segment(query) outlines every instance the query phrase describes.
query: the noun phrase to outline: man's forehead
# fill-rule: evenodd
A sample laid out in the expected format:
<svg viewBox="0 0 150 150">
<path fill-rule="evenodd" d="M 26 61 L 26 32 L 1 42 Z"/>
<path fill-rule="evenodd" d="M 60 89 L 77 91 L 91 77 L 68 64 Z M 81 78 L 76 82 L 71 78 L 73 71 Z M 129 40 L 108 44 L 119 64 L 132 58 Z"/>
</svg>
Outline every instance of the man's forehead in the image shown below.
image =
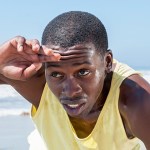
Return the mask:
<svg viewBox="0 0 150 150">
<path fill-rule="evenodd" d="M 94 46 L 91 44 L 79 44 L 71 47 L 65 48 L 58 46 L 53 45 L 49 45 L 48 48 L 53 49 L 51 50 L 55 53 L 59 53 L 61 56 L 61 60 L 73 59 L 77 58 L 86 57 L 92 57 L 95 52 Z"/>
<path fill-rule="evenodd" d="M 69 66 L 73 66 L 71 67 L 75 66 L 88 65 L 93 65 L 91 60 L 89 59 L 86 60 L 85 58 L 84 60 L 82 59 L 83 60 L 76 58 L 78 59 L 66 60 L 62 60 L 58 62 L 47 62 L 46 65 L 47 69 L 49 67 L 58 67 L 56 68 L 60 67 L 61 69 L 61 66 L 66 66 L 64 67 Z"/>
<path fill-rule="evenodd" d="M 67 48 L 64 49 L 64 48 L 58 46 L 52 47 L 51 48 L 54 52 L 55 53 L 59 53 L 61 56 L 60 61 L 56 62 L 53 62 L 47 63 L 47 67 L 56 67 L 54 66 L 58 67 L 63 65 L 63 64 L 75 66 L 84 64 L 88 64 L 91 65 L 94 57 L 93 57 L 95 53 L 95 49 L 93 49 L 93 46 L 89 45 L 77 45 L 75 46 L 74 46 Z"/>
<path fill-rule="evenodd" d="M 51 45 L 53 44 L 49 45 L 46 45 L 47 47 L 51 49 L 55 52 L 64 53 L 64 54 L 69 52 L 70 51 L 74 52 L 72 51 L 79 51 L 77 52 L 82 51 L 86 52 L 85 51 L 87 52 L 96 50 L 95 49 L 95 48 L 93 44 L 91 43 L 84 43 L 82 44 L 77 44 L 73 46 L 64 48 L 65 47 L 63 47 L 56 45 Z"/>
</svg>

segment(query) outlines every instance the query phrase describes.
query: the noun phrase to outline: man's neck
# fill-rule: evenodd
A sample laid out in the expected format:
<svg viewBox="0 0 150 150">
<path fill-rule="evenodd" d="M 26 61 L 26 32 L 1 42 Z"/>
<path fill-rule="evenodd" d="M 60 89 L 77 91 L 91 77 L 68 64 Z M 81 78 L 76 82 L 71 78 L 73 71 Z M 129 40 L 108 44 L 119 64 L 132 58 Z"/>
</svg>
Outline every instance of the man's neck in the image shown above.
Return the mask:
<svg viewBox="0 0 150 150">
<path fill-rule="evenodd" d="M 86 119 L 82 119 L 78 118 L 69 117 L 71 123 L 76 133 L 79 138 L 84 138 L 88 136 L 92 131 L 95 126 L 96 123 L 99 115 L 100 113 L 101 112 L 97 112 L 93 113 L 90 117 L 91 118 Z"/>
</svg>

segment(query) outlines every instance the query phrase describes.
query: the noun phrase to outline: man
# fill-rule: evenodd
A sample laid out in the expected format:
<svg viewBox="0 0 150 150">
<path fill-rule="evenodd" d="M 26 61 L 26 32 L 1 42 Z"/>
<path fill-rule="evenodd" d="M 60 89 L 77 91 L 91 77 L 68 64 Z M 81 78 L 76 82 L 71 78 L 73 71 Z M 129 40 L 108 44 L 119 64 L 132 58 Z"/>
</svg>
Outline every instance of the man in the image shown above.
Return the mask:
<svg viewBox="0 0 150 150">
<path fill-rule="evenodd" d="M 17 37 L 7 42 L 0 47 L 0 83 L 10 84 L 12 86 L 33 105 L 32 110 L 32 116 L 38 130 L 44 140 L 47 149 L 62 149 L 69 150 L 98 149 L 105 150 L 112 149 L 117 150 L 140 149 L 138 138 L 143 141 L 148 149 L 150 149 L 150 137 L 149 133 L 150 119 L 150 84 L 142 78 L 138 73 L 126 65 L 120 63 L 113 59 L 112 52 L 108 48 L 107 34 L 105 28 L 99 19 L 89 13 L 77 11 L 72 11 L 60 15 L 53 19 L 46 27 L 43 33 L 42 40 L 42 45 L 40 48 L 38 40 L 27 40 L 22 37 Z"/>
</svg>

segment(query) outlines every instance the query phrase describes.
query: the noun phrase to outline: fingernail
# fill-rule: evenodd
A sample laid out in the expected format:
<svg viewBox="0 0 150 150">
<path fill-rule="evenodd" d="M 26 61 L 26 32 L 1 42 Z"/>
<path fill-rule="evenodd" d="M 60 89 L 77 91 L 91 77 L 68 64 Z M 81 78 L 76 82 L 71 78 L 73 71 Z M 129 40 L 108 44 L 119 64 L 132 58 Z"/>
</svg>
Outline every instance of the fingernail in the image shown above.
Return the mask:
<svg viewBox="0 0 150 150">
<path fill-rule="evenodd" d="M 18 49 L 20 52 L 23 51 L 23 45 L 21 43 L 18 48 Z"/>
<path fill-rule="evenodd" d="M 61 56 L 60 54 L 56 53 L 54 53 L 54 56 L 58 59 L 56 60 L 60 60 Z"/>
<path fill-rule="evenodd" d="M 41 47 L 37 44 L 35 44 L 34 47 L 38 49 Z"/>
<path fill-rule="evenodd" d="M 33 47 L 33 51 L 34 50 L 38 51 L 40 48 L 41 47 L 37 44 L 33 45 L 32 49 Z"/>
</svg>

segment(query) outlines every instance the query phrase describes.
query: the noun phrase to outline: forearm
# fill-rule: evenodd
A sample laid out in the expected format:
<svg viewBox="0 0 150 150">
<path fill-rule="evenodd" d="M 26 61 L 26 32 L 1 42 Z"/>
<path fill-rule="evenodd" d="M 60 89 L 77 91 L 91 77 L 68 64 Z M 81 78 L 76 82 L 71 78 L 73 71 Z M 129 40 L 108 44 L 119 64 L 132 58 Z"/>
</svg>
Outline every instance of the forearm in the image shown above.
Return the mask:
<svg viewBox="0 0 150 150">
<path fill-rule="evenodd" d="M 0 74 L 0 85 L 3 84 L 7 84 L 4 80 L 4 76 Z"/>
<path fill-rule="evenodd" d="M 10 85 L 19 93 L 27 100 L 31 103 L 36 107 L 38 108 L 38 107 L 41 97 L 43 90 L 44 87 L 46 82 L 45 79 L 45 74 L 43 66 L 35 75 L 28 79 L 29 80 L 23 81 L 15 80 L 7 78 L 2 75 L 0 75 L 0 84 L 6 84 Z"/>
</svg>

